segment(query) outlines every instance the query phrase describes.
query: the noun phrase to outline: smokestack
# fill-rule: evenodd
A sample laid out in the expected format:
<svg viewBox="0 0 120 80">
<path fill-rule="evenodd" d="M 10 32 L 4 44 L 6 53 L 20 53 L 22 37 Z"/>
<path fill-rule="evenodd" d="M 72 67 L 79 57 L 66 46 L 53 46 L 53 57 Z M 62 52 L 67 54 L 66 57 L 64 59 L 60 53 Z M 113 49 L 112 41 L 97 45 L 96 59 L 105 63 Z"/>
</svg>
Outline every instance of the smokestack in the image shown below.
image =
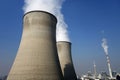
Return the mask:
<svg viewBox="0 0 120 80">
<path fill-rule="evenodd" d="M 64 80 L 77 80 L 76 74 L 74 69 L 71 55 L 71 43 L 69 42 L 64 41 L 61 41 L 57 42 L 58 56 L 59 56 L 60 64 L 62 69 L 63 77 L 64 75 Z"/>
<path fill-rule="evenodd" d="M 7 80 L 63 80 L 63 78 L 59 62 L 58 57 L 56 43 L 56 25 L 57 21 L 56 17 L 51 14 L 47 12 L 41 11 L 33 11 L 26 13 L 24 16 L 24 24 L 22 37 L 20 45 L 16 58 L 8 76 Z"/>
<path fill-rule="evenodd" d="M 110 59 L 108 53 L 108 49 L 107 40 L 104 38 L 102 39 L 103 43 L 102 41 L 102 46 L 104 50 L 107 60 L 107 63 L 109 72 L 110 78 L 113 78 L 112 73 L 110 62 Z"/>
<path fill-rule="evenodd" d="M 96 79 L 97 75 L 96 66 L 95 62 L 93 63 L 94 69 L 94 79 Z"/>
</svg>

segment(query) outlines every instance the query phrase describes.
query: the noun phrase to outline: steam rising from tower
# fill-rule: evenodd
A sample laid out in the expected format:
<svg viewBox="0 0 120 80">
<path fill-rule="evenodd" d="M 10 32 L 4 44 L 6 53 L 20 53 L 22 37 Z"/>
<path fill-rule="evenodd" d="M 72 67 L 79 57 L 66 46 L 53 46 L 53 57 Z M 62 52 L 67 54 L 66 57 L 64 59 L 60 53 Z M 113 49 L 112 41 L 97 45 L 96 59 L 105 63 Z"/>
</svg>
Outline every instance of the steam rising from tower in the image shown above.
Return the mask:
<svg viewBox="0 0 120 80">
<path fill-rule="evenodd" d="M 25 0 L 25 2 L 24 0 L 25 4 L 23 8 L 24 12 L 25 13 L 30 11 L 39 10 L 46 11 L 51 13 L 56 16 L 58 21 L 57 25 L 56 36 L 57 41 L 68 41 L 69 42 L 70 41 L 68 35 L 67 29 L 67 25 L 64 20 L 63 14 L 61 13 L 62 3 L 65 1 L 63 0 Z"/>
<path fill-rule="evenodd" d="M 110 65 L 110 61 L 108 53 L 108 48 L 107 41 L 104 37 L 102 40 L 102 46 L 106 55 L 107 59 L 108 68 L 109 70 L 109 74 L 111 78 L 113 77 L 112 74 L 111 66 Z"/>
<path fill-rule="evenodd" d="M 25 14 L 23 23 L 23 32 L 19 49 L 13 65 L 9 74 L 7 80 L 63 80 L 63 77 L 58 57 L 57 51 L 56 38 L 57 40 L 58 41 L 65 41 L 70 42 L 67 31 L 67 25 L 64 21 L 64 18 L 62 13 L 61 12 L 62 4 L 64 0 L 24 0 L 25 2 L 25 4 L 23 8 Z M 65 51 L 68 53 L 62 56 L 68 55 L 68 59 L 65 59 L 71 62 L 68 64 L 70 65 L 66 64 L 67 67 L 70 66 L 71 66 L 70 71 L 72 72 L 74 77 L 76 78 L 75 72 L 73 68 L 70 51 L 71 50 L 69 45 L 71 45 L 68 43 L 66 48 L 68 48 L 69 49 Z M 56 27 L 56 22 L 57 24 L 57 30 Z M 73 70 L 71 71 L 71 67 Z M 73 77 L 72 80 L 74 80 Z M 65 68 L 67 69 L 69 68 Z M 69 75 L 68 77 L 70 77 Z M 70 80 L 69 78 L 68 80 Z"/>
</svg>

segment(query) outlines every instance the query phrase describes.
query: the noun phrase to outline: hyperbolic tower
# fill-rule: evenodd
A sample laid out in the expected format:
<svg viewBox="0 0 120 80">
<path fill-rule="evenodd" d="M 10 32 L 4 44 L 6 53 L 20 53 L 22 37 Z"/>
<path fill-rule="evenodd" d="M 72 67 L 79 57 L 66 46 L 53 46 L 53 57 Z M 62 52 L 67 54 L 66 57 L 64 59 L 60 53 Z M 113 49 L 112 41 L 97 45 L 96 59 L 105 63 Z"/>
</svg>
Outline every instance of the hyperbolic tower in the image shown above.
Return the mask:
<svg viewBox="0 0 120 80">
<path fill-rule="evenodd" d="M 56 25 L 57 21 L 56 17 L 51 14 L 47 12 L 41 11 L 33 11 L 26 13 L 24 16 L 24 20 L 23 22 L 24 24 L 22 37 L 18 52 L 13 65 L 8 76 L 7 80 L 63 80 L 62 71 L 61 71 L 59 62 L 58 57 L 56 43 Z"/>
<path fill-rule="evenodd" d="M 66 41 L 58 41 L 57 44 L 58 54 L 60 62 L 60 64 L 61 66 L 64 79 L 65 80 L 77 80 L 77 78 L 74 68 L 72 60 L 71 51 L 71 43 Z"/>
</svg>

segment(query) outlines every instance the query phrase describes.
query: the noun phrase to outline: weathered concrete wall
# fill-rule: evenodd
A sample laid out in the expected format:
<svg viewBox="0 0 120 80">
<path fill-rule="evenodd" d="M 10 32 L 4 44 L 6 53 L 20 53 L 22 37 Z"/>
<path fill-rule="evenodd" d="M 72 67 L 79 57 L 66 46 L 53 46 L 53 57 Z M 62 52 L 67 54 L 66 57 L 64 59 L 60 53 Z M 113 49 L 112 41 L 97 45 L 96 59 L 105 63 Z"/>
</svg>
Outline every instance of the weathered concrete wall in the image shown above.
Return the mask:
<svg viewBox="0 0 120 80">
<path fill-rule="evenodd" d="M 13 65 L 9 74 L 7 80 L 63 80 L 62 72 L 61 71 L 59 62 L 58 57 L 56 43 L 56 27 L 57 19 L 51 14 L 46 12 L 40 11 L 33 11 L 26 14 L 25 14 L 23 23 L 23 32 L 21 41 L 17 55 Z"/>
<path fill-rule="evenodd" d="M 58 41 L 57 44 L 58 54 L 59 58 L 62 71 L 64 78 L 64 80 L 77 80 L 76 74 L 74 69 L 72 60 L 71 51 L 71 43 L 70 42 L 62 41 Z"/>
</svg>

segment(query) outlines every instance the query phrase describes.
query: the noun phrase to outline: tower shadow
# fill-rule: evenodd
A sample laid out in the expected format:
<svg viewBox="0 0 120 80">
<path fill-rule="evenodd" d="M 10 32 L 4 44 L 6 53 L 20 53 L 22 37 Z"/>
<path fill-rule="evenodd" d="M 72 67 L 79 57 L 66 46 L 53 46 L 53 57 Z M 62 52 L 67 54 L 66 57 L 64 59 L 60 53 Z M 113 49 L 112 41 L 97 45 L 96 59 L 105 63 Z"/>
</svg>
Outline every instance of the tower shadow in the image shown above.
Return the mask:
<svg viewBox="0 0 120 80">
<path fill-rule="evenodd" d="M 64 70 L 64 80 L 77 80 L 76 73 L 75 72 L 72 64 L 66 64 Z"/>
</svg>

